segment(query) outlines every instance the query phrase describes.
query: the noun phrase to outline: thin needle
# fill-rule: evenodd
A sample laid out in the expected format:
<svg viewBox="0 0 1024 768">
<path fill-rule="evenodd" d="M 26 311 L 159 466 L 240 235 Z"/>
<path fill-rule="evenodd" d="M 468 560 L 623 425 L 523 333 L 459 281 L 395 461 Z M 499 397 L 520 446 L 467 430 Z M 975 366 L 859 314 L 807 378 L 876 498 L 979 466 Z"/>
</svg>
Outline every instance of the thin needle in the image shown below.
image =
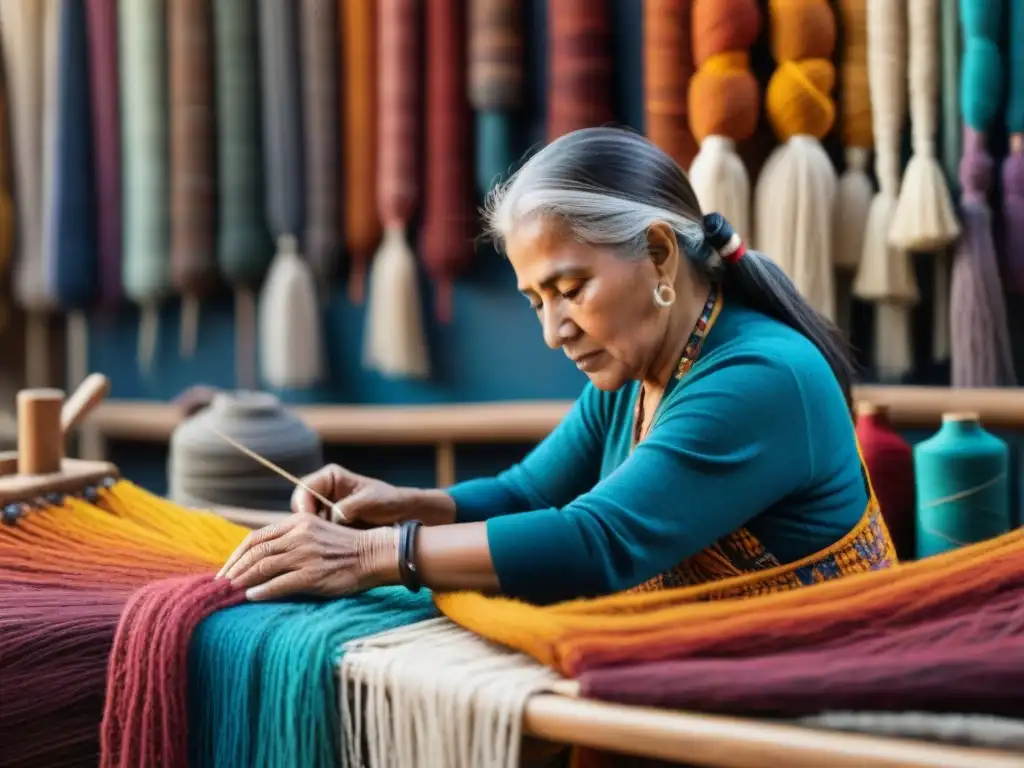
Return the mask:
<svg viewBox="0 0 1024 768">
<path fill-rule="evenodd" d="M 309 493 L 328 509 L 333 508 L 333 503 L 325 497 L 318 493 L 292 474 L 274 464 L 218 430 L 207 425 L 203 425 L 203 427 L 241 452 Z"/>
</svg>

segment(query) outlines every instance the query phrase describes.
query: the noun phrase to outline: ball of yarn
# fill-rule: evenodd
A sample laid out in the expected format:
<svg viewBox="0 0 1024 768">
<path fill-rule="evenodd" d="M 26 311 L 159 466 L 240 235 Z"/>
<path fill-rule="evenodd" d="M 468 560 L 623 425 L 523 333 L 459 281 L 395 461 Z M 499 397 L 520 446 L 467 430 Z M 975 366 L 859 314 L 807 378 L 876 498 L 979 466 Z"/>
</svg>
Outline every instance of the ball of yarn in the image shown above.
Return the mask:
<svg viewBox="0 0 1024 768">
<path fill-rule="evenodd" d="M 243 392 L 218 392 L 208 407 L 178 425 L 171 437 L 168 467 L 170 498 L 177 503 L 196 506 L 217 505 L 284 511 L 288 509 L 293 485 L 215 434 L 220 432 L 298 478 L 319 469 L 323 464 L 322 446 L 318 435 L 293 413 L 283 408 L 277 398 L 269 393 Z"/>
<path fill-rule="evenodd" d="M 983 428 L 976 414 L 944 414 L 942 427 L 936 434 L 914 447 L 914 464 L 917 487 L 917 556 L 921 558 L 992 538 L 1008 531 L 1011 527 L 1009 473 L 1010 464 L 1009 449 L 1006 443 Z"/>
<path fill-rule="evenodd" d="M 829 57 L 834 49 L 837 33 L 835 16 L 829 5 L 821 0 L 777 0 L 770 4 L 770 41 L 773 58 L 778 62 Z"/>
<path fill-rule="evenodd" d="M 692 39 L 694 63 L 700 69 L 712 56 L 729 51 L 747 51 L 757 40 L 761 31 L 761 16 L 756 0 L 694 0 L 692 11 Z"/>
<path fill-rule="evenodd" d="M 887 409 L 869 404 L 862 404 L 857 409 L 856 433 L 876 496 L 881 507 L 882 515 L 900 559 L 912 559 L 915 553 L 914 540 L 916 512 L 913 457 L 911 447 L 892 426 Z"/>
</svg>

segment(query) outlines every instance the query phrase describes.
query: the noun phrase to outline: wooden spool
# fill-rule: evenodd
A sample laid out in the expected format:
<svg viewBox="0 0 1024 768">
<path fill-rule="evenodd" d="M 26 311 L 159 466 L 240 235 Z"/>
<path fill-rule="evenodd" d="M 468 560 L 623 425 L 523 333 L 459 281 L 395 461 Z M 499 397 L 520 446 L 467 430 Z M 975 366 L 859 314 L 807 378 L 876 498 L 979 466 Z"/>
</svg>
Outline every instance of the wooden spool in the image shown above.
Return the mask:
<svg viewBox="0 0 1024 768">
<path fill-rule="evenodd" d="M 18 393 L 18 451 L 0 454 L 0 506 L 35 499 L 50 493 L 69 493 L 81 491 L 87 486 L 118 475 L 116 467 L 110 463 L 85 461 L 65 458 L 67 435 L 82 422 L 108 395 L 111 384 L 105 375 L 91 374 L 65 402 L 63 391 L 52 389 L 27 389 Z"/>
</svg>

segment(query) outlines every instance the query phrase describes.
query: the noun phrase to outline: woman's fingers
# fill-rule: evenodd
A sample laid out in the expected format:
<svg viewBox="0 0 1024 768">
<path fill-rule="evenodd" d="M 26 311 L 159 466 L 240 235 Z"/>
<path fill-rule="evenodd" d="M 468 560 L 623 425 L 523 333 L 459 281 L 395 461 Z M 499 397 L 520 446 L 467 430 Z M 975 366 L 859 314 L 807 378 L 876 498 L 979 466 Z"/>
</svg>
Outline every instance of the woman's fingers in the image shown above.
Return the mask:
<svg viewBox="0 0 1024 768">
<path fill-rule="evenodd" d="M 357 476 L 341 467 L 335 464 L 330 464 L 301 479 L 306 487 L 296 487 L 291 498 L 291 508 L 293 512 L 307 514 L 319 514 L 320 503 L 314 493 L 332 500 L 340 500 L 353 491 L 356 485 Z"/>
<path fill-rule="evenodd" d="M 294 518 L 290 517 L 285 521 L 250 532 L 228 559 L 217 574 L 215 578 L 222 578 L 227 577 L 229 573 L 239 561 L 251 550 L 255 547 L 278 538 L 291 529 L 294 524 Z"/>
<path fill-rule="evenodd" d="M 269 581 L 301 565 L 296 559 L 293 552 L 270 553 L 257 556 L 247 563 L 246 558 L 257 552 L 258 548 L 253 550 L 237 564 L 235 573 L 230 576 L 233 587 L 250 588 Z"/>
<path fill-rule="evenodd" d="M 263 583 L 248 589 L 246 593 L 247 599 L 251 601 L 266 601 L 278 599 L 304 593 L 311 587 L 310 580 L 310 571 L 302 569 L 281 574 Z"/>
</svg>

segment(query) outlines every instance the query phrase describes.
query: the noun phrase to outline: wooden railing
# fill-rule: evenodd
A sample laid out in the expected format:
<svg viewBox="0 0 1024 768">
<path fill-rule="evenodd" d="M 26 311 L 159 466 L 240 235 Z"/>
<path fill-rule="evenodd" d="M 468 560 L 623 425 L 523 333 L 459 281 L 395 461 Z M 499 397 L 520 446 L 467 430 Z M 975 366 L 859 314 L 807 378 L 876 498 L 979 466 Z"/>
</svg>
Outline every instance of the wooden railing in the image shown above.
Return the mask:
<svg viewBox="0 0 1024 768">
<path fill-rule="evenodd" d="M 513 401 L 505 402 L 430 405 L 420 406 L 336 405 L 292 406 L 292 410 L 317 432 L 327 445 L 434 445 L 436 453 L 437 482 L 441 488 L 455 481 L 455 446 L 459 444 L 533 444 L 544 438 L 561 420 L 572 405 L 571 401 Z M 864 387 L 855 390 L 856 400 L 887 407 L 894 425 L 901 429 L 937 427 L 944 412 L 976 412 L 988 428 L 1024 430 L 1024 389 L 956 389 L 933 387 Z M 81 451 L 85 459 L 106 460 L 106 441 L 166 443 L 183 416 L 179 408 L 170 403 L 139 401 L 107 401 L 94 412 L 86 424 Z"/>
</svg>

